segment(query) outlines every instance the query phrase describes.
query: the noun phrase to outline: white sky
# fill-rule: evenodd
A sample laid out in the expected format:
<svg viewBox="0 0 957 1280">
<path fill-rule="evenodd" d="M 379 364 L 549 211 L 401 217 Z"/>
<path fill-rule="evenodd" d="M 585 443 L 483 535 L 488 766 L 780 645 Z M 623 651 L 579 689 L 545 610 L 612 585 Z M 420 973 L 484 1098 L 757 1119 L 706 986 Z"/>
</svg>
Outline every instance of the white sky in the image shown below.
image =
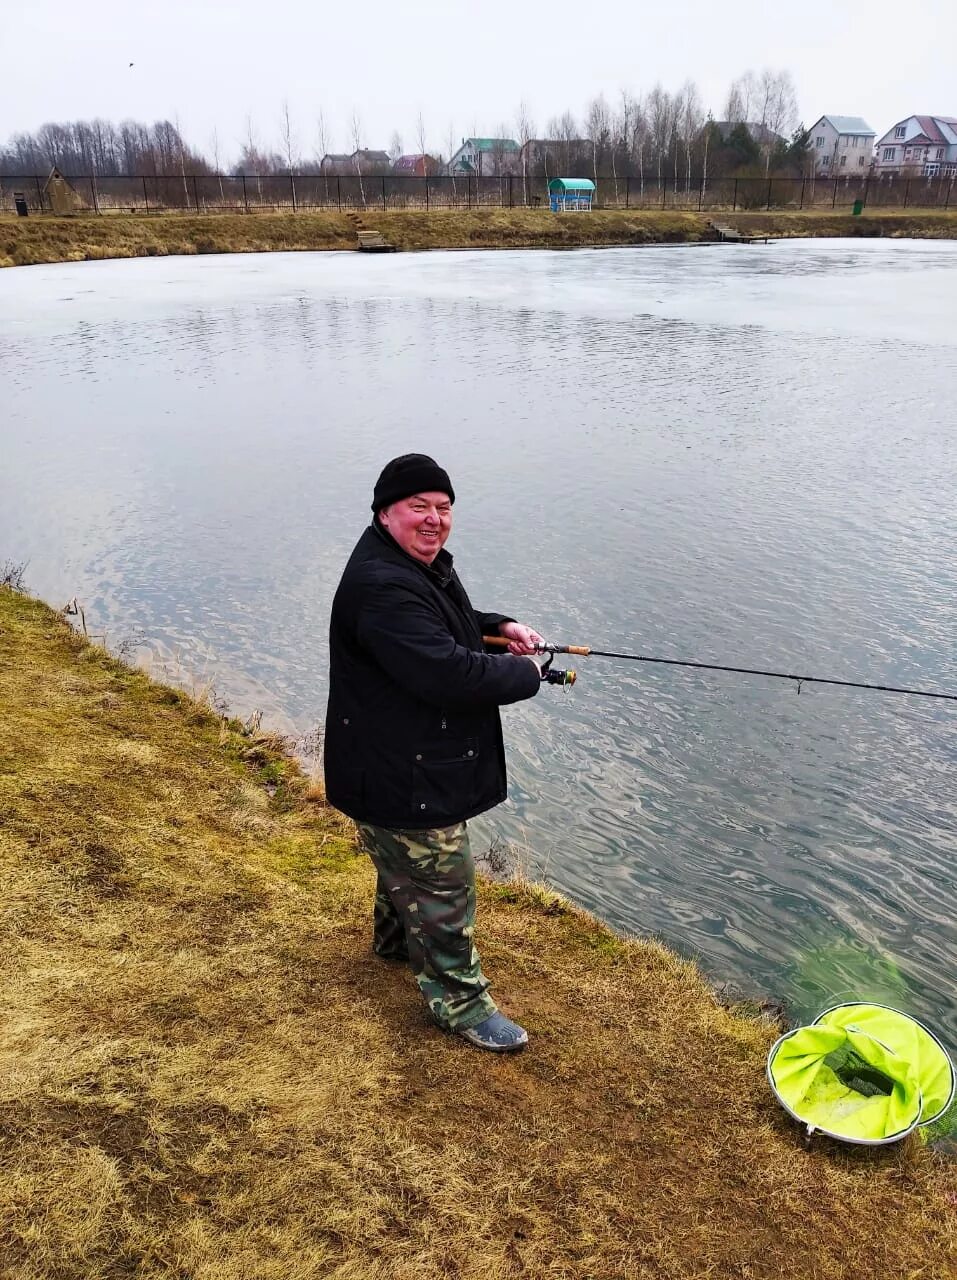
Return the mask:
<svg viewBox="0 0 957 1280">
<path fill-rule="evenodd" d="M 301 154 L 311 157 L 316 147 L 315 117 L 321 108 L 329 125 L 329 150 L 352 150 L 351 117 L 360 112 L 363 145 L 386 148 L 397 127 L 407 150 L 417 150 L 414 125 L 420 109 L 426 122 L 427 147 L 446 151 L 449 135 L 494 134 L 503 123 L 514 137 L 516 106 L 525 98 L 540 137 L 547 119 L 568 107 L 578 114 L 599 90 L 613 103 L 623 87 L 637 94 L 659 82 L 674 92 L 687 77 L 697 81 L 704 103 L 719 117 L 730 80 L 748 69 L 789 69 L 796 79 L 801 117 L 808 126 L 824 113 L 863 115 L 880 136 L 898 119 L 915 112 L 957 116 L 957 5 L 951 0 L 809 0 L 785 7 L 758 0 L 608 0 L 589 6 L 575 0 L 465 3 L 461 0 L 363 0 L 356 4 L 298 0 L 165 0 L 160 4 L 129 0 L 5 0 L 0 26 L 3 57 L 0 78 L 0 141 L 50 120 L 177 118 L 188 142 L 209 153 L 215 127 L 224 164 L 236 156 L 250 115 L 261 145 L 278 148 L 281 104 L 287 98 Z"/>
</svg>

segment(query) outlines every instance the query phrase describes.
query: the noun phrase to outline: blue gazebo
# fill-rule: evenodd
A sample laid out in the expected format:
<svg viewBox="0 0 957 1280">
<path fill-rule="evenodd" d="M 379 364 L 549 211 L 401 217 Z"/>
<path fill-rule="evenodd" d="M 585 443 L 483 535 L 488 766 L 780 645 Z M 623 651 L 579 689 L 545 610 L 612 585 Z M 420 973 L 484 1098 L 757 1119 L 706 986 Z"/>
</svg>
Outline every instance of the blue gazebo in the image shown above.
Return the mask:
<svg viewBox="0 0 957 1280">
<path fill-rule="evenodd" d="M 590 211 L 596 189 L 594 181 L 586 178 L 554 178 L 549 183 L 549 195 L 551 212 L 580 211 Z"/>
</svg>

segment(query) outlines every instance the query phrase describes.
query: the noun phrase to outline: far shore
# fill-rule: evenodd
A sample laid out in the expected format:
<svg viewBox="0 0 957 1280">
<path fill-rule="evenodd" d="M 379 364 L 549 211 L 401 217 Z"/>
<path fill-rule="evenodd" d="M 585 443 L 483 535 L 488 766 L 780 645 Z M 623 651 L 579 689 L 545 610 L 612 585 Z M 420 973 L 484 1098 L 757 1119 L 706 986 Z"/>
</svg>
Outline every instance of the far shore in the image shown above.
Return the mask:
<svg viewBox="0 0 957 1280">
<path fill-rule="evenodd" d="M 746 234 L 774 239 L 813 237 L 875 237 L 957 239 L 957 211 L 865 211 L 859 216 L 837 211 L 701 212 L 630 210 L 596 210 L 589 213 L 554 214 L 542 209 L 507 209 L 407 211 L 368 209 L 357 211 L 178 214 L 105 214 L 67 217 L 0 215 L 0 267 L 118 258 L 281 251 L 356 250 L 358 229 L 378 230 L 396 250 L 491 248 L 505 249 L 598 247 L 715 242 L 712 220 L 728 224 Z"/>
</svg>

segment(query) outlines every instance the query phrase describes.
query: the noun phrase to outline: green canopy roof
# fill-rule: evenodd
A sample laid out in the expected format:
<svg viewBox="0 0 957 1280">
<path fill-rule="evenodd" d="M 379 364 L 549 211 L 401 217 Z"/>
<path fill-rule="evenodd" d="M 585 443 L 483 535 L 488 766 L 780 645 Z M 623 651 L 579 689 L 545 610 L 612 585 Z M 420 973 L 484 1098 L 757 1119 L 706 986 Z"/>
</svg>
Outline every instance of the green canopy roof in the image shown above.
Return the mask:
<svg viewBox="0 0 957 1280">
<path fill-rule="evenodd" d="M 595 184 L 592 180 L 585 178 L 554 178 L 549 183 L 549 191 L 558 193 L 565 192 L 588 192 L 596 190 Z"/>
</svg>

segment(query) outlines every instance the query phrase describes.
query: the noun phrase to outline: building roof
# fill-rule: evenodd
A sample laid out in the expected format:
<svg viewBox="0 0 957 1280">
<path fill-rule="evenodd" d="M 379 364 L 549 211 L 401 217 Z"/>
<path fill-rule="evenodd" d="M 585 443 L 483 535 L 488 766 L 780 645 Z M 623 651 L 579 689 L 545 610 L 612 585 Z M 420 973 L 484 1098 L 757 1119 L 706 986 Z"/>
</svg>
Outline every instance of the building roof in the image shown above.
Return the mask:
<svg viewBox="0 0 957 1280">
<path fill-rule="evenodd" d="M 422 164 L 431 160 L 431 157 L 425 153 L 401 155 L 397 158 L 393 166 L 395 170 L 413 170 Z"/>
<path fill-rule="evenodd" d="M 875 132 L 864 119 L 860 117 L 837 115 L 823 115 L 817 123 L 825 120 L 830 123 L 837 133 L 844 135 L 864 135 L 875 136 Z"/>
<path fill-rule="evenodd" d="M 956 123 L 944 117 L 913 116 L 921 130 L 931 142 L 947 144 L 948 140 L 939 127 L 939 123 L 950 124 Z"/>
<path fill-rule="evenodd" d="M 372 162 L 390 164 L 390 158 L 387 152 L 382 150 L 359 149 L 347 158 L 351 159 L 360 158 Z"/>
<path fill-rule="evenodd" d="M 463 146 L 467 143 L 475 150 L 481 152 L 508 151 L 519 151 L 519 144 L 512 139 L 504 138 L 471 138 L 464 139 Z"/>
<path fill-rule="evenodd" d="M 928 143 L 947 146 L 952 145 L 957 138 L 957 119 L 950 117 L 936 116 L 912 115 L 896 122 L 879 141 L 882 146 L 884 142 L 897 141 L 908 145 L 918 139 L 898 139 L 894 136 L 897 129 L 914 121 Z M 948 133 L 954 133 L 954 139 L 948 138 Z"/>
</svg>

